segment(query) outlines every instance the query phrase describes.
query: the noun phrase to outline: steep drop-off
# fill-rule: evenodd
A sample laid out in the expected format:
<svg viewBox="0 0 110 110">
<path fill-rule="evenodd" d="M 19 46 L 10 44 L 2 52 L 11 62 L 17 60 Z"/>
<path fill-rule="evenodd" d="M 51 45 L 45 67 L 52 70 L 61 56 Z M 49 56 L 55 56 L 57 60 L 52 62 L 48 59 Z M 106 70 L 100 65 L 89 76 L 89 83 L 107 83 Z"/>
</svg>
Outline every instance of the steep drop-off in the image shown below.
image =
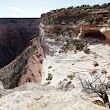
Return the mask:
<svg viewBox="0 0 110 110">
<path fill-rule="evenodd" d="M 16 87 L 26 83 L 27 82 L 33 82 L 40 83 L 41 79 L 41 70 L 42 66 L 43 56 L 44 55 L 43 52 L 41 38 L 39 36 L 38 38 L 34 38 L 34 40 L 32 40 L 29 46 L 14 60 L 8 65 L 1 69 L 0 70 L 0 81 L 2 82 L 4 87 L 7 88 L 7 89 Z"/>
<path fill-rule="evenodd" d="M 18 56 L 29 44 L 30 40 L 34 38 L 39 35 L 39 18 L 1 18 L 0 21 L 0 68 L 1 68 L 8 64 Z"/>
</svg>

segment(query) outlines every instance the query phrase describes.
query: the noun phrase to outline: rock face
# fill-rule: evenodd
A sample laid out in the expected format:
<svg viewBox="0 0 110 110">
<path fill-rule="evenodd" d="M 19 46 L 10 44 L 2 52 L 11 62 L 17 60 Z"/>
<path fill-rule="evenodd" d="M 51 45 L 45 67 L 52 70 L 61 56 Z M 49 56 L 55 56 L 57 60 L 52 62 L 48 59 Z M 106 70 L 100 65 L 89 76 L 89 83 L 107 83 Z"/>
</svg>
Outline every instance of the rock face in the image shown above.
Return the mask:
<svg viewBox="0 0 110 110">
<path fill-rule="evenodd" d="M 87 96 L 85 96 L 82 94 L 79 96 L 74 93 L 77 93 L 73 90 L 74 91 L 60 91 L 47 87 L 38 87 L 37 85 L 33 84 L 30 85 L 30 87 L 25 87 L 24 90 L 22 91 L 16 91 L 12 93 L 5 96 L 1 97 L 0 102 L 0 110 L 109 110 L 104 107 L 96 105 L 91 102 Z M 26 90 L 25 88 L 26 88 L 28 89 Z"/>
<path fill-rule="evenodd" d="M 41 75 L 42 65 L 44 53 L 43 54 L 43 49 L 42 49 L 40 41 L 38 41 L 36 46 L 38 50 L 37 50 L 36 54 L 34 50 L 34 53 L 30 56 L 28 57 L 30 58 L 28 58 L 26 67 L 27 69 L 25 72 L 23 71 L 21 78 L 19 82 L 19 86 L 26 83 L 27 82 L 33 82 L 40 83 L 41 81 Z"/>
<path fill-rule="evenodd" d="M 17 55 L 18 55 L 28 46 L 31 39 L 34 38 L 39 35 L 39 19 L 37 18 L 1 18 L 0 21 L 0 68 L 1 68 L 8 64 L 13 60 L 14 60 Z"/>
<path fill-rule="evenodd" d="M 0 70 L 0 81 L 3 83 L 4 87 L 10 89 L 8 88 L 13 88 L 19 85 L 19 86 L 27 82 L 35 82 L 40 83 L 41 79 L 41 67 L 43 59 L 43 51 L 41 41 L 39 37 L 37 38 L 36 38 L 32 41 L 31 42 L 29 46 L 13 61 L 11 63 Z"/>
<path fill-rule="evenodd" d="M 94 6 L 92 7 L 88 6 L 74 7 L 64 8 L 53 10 L 47 13 L 42 14 L 41 19 L 41 23 L 42 23 L 47 26 L 45 26 L 45 32 L 47 35 L 48 36 L 52 37 L 56 37 L 60 35 L 74 37 L 80 36 L 81 37 L 85 37 L 85 36 L 90 38 L 90 37 L 94 39 L 95 38 L 97 38 L 103 40 L 107 39 L 106 40 L 105 42 L 109 42 L 110 44 L 110 37 L 109 39 L 110 34 L 110 30 L 107 30 L 103 33 L 101 33 L 100 29 L 103 27 L 110 27 L 109 22 L 110 15 L 109 8 L 107 8 L 109 5 L 107 7 L 103 8 L 102 7 L 104 6 L 98 6 L 101 8 L 99 9 Z M 80 32 L 79 34 L 81 27 L 83 32 L 81 34 Z"/>
</svg>

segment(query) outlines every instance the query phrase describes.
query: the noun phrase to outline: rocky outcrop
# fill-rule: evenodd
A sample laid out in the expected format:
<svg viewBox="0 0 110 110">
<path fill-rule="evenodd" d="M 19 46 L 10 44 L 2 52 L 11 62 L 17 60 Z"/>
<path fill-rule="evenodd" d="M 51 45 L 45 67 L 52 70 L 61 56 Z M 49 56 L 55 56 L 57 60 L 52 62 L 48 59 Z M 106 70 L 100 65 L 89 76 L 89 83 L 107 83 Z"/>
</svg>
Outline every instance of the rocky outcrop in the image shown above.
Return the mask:
<svg viewBox="0 0 110 110">
<path fill-rule="evenodd" d="M 110 41 L 108 38 L 109 34 L 110 35 L 107 31 L 103 33 L 100 32 L 100 29 L 103 27 L 110 27 L 109 24 L 110 13 L 107 7 L 110 5 L 106 5 L 108 6 L 104 8 L 102 8 L 104 6 L 97 6 L 101 8 L 97 8 L 95 6 L 91 7 L 92 6 L 81 5 L 83 6 L 75 7 L 63 8 L 50 11 L 50 12 L 42 14 L 41 16 L 41 20 L 40 20 L 45 26 L 45 31 L 48 37 L 49 36 L 56 37 L 61 35 L 64 36 L 76 37 L 77 36 L 85 36 L 98 39 L 105 40 L 107 36 L 107 42 L 108 40 Z M 79 31 L 82 26 L 83 33 L 79 33 Z"/>
<path fill-rule="evenodd" d="M 86 97 L 83 93 L 78 96 L 74 90 L 72 91 L 59 91 L 53 88 L 49 87 L 44 87 L 42 86 L 40 87 L 34 84 L 24 86 L 24 91 L 23 89 L 18 91 L 12 92 L 12 93 L 1 97 L 0 100 L 0 110 L 11 110 L 9 109 L 16 110 L 108 110 L 108 109 L 102 106 L 99 106 L 92 103 L 87 96 Z M 26 87 L 27 86 L 29 87 Z"/>
<path fill-rule="evenodd" d="M 36 51 L 35 49 L 34 53 L 30 56 L 29 57 L 27 60 L 27 64 L 25 68 L 27 68 L 27 70 L 22 72 L 22 76 L 21 77 L 18 85 L 20 86 L 21 85 L 25 84 L 27 82 L 33 82 L 40 83 L 41 81 L 41 73 L 42 67 L 43 57 L 44 55 L 43 50 L 41 46 L 41 43 L 39 42 L 37 42 L 36 48 L 38 49 L 36 53 L 35 51 Z"/>
<path fill-rule="evenodd" d="M 43 59 L 43 53 L 41 41 L 39 37 L 37 38 L 36 38 L 32 41 L 31 42 L 29 46 L 13 61 L 11 63 L 0 70 L 0 80 L 3 84 L 5 88 L 10 89 L 8 88 L 13 88 L 19 85 L 21 85 L 27 82 L 37 82 L 37 83 L 41 81 L 41 67 Z"/>
<path fill-rule="evenodd" d="M 29 44 L 30 40 L 34 38 L 39 35 L 39 19 L 37 18 L 0 18 L 0 68 L 1 68 L 8 64 L 18 56 Z"/>
<path fill-rule="evenodd" d="M 80 12 L 80 8 L 78 9 L 79 8 L 75 9 L 74 8 L 70 9 L 62 8 L 63 9 L 59 9 L 51 11 L 47 13 L 42 14 L 41 17 L 41 19 L 42 17 L 41 22 L 47 25 L 48 24 L 69 24 L 73 23 L 73 24 L 78 20 L 80 20 L 87 16 L 88 16 L 88 14 L 86 10 L 83 11 L 82 9 Z"/>
</svg>

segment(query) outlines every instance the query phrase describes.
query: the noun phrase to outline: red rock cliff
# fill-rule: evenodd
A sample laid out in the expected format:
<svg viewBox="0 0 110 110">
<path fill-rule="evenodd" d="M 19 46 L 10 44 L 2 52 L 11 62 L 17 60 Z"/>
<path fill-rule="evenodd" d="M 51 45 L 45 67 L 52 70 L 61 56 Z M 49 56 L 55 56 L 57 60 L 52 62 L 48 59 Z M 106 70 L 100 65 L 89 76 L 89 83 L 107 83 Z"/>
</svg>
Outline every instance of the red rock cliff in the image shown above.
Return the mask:
<svg viewBox="0 0 110 110">
<path fill-rule="evenodd" d="M 27 82 L 33 82 L 40 83 L 41 79 L 41 73 L 43 58 L 44 55 L 42 42 L 40 39 L 40 37 L 36 38 L 34 38 L 33 41 L 31 41 L 30 45 L 14 60 L 8 65 L 1 69 L 0 70 L 0 80 L 3 84 L 5 88 L 10 89 L 8 88 L 12 88 L 25 84 Z"/>
</svg>

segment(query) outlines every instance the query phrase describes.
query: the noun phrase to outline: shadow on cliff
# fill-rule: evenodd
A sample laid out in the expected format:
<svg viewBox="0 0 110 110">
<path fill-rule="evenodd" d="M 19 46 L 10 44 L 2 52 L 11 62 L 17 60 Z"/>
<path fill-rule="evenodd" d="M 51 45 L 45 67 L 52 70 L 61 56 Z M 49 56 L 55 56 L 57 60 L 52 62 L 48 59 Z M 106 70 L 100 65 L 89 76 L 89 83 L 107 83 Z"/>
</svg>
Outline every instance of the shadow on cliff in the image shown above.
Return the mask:
<svg viewBox="0 0 110 110">
<path fill-rule="evenodd" d="M 23 51 L 29 44 L 30 40 L 31 40 L 37 36 L 39 35 L 39 19 L 37 18 L 0 18 L 0 68 L 1 68 L 7 65 L 12 61 L 19 55 L 20 55 L 21 51 L 22 53 Z"/>
<path fill-rule="evenodd" d="M 27 82 L 31 82 L 40 83 L 41 81 L 42 76 L 41 75 L 42 65 L 44 54 L 46 50 L 43 48 L 46 47 L 44 43 L 40 40 L 41 38 L 39 37 L 32 39 L 29 46 L 14 60 L 9 64 L 4 67 L 0 69 L 0 80 L 2 83 L 4 87 L 4 88 L 9 89 L 14 88 L 21 85 L 25 84 Z"/>
</svg>

